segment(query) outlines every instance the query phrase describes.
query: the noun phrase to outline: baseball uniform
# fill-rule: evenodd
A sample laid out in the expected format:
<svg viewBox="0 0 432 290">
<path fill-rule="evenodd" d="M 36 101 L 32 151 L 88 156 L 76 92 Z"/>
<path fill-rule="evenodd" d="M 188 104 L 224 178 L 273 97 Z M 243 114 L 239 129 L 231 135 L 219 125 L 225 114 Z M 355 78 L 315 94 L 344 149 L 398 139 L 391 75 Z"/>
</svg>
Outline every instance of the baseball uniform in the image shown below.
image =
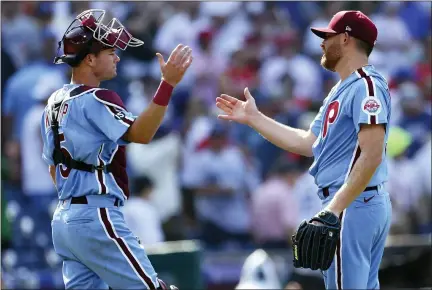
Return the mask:
<svg viewBox="0 0 432 290">
<path fill-rule="evenodd" d="M 388 125 L 390 118 L 390 97 L 387 82 L 375 69 L 371 64 L 357 70 L 344 80 L 337 83 L 324 101 L 317 116 L 311 125 L 311 130 L 317 137 L 313 147 L 314 162 L 310 168 L 310 174 L 314 176 L 316 183 L 320 189 L 318 193 L 323 202 L 323 208 L 330 202 L 337 191 L 346 181 L 361 152 L 358 141 L 358 135 L 361 124 L 382 124 L 386 127 L 385 140 L 382 162 L 376 170 L 365 191 L 358 196 L 341 214 L 341 235 L 334 260 L 330 268 L 323 273 L 327 289 L 374 289 L 379 288 L 378 271 L 391 221 L 391 207 L 389 195 L 383 185 L 387 180 L 387 167 L 385 155 L 385 148 L 388 136 Z"/>
<path fill-rule="evenodd" d="M 54 247 L 57 253 L 63 260 L 63 274 L 66 289 L 106 289 L 110 288 L 134 289 L 138 288 L 155 289 L 159 287 L 156 273 L 139 241 L 126 225 L 120 208 L 129 197 L 128 180 L 126 172 L 125 145 L 128 143 L 121 138 L 136 118 L 125 109 L 123 102 L 117 94 L 105 89 L 72 84 L 68 84 L 51 95 L 41 121 L 44 147 L 42 157 L 50 165 L 54 165 L 53 152 L 55 148 L 54 133 L 52 127 L 52 108 L 57 106 L 59 113 L 56 118 L 59 124 L 58 132 L 61 150 L 64 155 L 92 166 L 92 171 L 72 170 L 62 164 L 55 165 L 56 184 L 60 201 L 52 219 L 52 231 Z"/>
</svg>

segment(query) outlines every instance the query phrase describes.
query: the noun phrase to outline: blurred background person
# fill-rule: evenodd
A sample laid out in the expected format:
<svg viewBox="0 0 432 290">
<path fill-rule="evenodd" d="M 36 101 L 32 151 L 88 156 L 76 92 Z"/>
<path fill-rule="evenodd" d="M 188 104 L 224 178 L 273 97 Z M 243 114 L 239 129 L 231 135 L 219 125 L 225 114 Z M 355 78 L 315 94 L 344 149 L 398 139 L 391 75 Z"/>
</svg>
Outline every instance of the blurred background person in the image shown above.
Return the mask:
<svg viewBox="0 0 432 290">
<path fill-rule="evenodd" d="M 419 199 L 420 192 L 417 184 L 413 182 L 416 174 L 414 161 L 408 158 L 407 151 L 413 140 L 412 135 L 405 130 L 399 127 L 391 127 L 387 144 L 388 164 L 389 179 L 386 185 L 387 190 L 391 192 L 392 212 L 392 222 L 391 233 L 396 234 L 400 234 L 415 233 L 416 230 L 413 223 L 413 215 L 416 209 L 414 207 Z"/>
<path fill-rule="evenodd" d="M 52 85 L 62 84 L 66 83 L 66 71 L 62 68 L 53 64 L 52 60 L 56 50 L 56 44 L 53 36 L 48 29 L 37 31 L 38 40 L 34 45 L 30 45 L 25 49 L 27 61 L 23 63 L 13 75 L 6 81 L 5 86 L 2 90 L 2 117 L 4 122 L 2 122 L 3 135 L 6 139 L 3 141 L 5 157 L 9 159 L 10 168 L 12 172 L 11 178 L 18 184 L 22 181 L 20 177 L 22 168 L 21 169 L 22 157 L 19 153 L 22 142 L 25 135 L 23 131 L 26 127 L 23 123 L 27 114 L 33 106 L 39 104 L 42 98 L 47 99 L 55 89 Z"/>
<path fill-rule="evenodd" d="M 417 233 L 422 234 L 427 234 L 432 232 L 432 212 L 429 206 L 432 201 L 432 177 L 431 179 L 432 173 L 431 168 L 432 136 L 430 132 L 428 134 L 428 141 L 418 151 L 414 157 L 412 162 L 416 165 L 414 169 L 416 173 L 415 178 L 413 181 L 417 186 L 420 194 L 414 207 L 417 229 Z"/>
<path fill-rule="evenodd" d="M 126 223 L 130 229 L 139 239 L 142 245 L 153 244 L 162 242 L 165 240 L 162 228 L 162 222 L 157 209 L 152 203 L 150 198 L 154 188 L 154 183 L 147 176 L 141 176 L 133 182 L 134 193 L 122 209 Z"/>
<path fill-rule="evenodd" d="M 298 217 L 299 205 L 295 196 L 294 187 L 301 173 L 300 169 L 296 165 L 296 163 L 286 159 L 280 159 L 271 172 L 266 180 L 252 193 L 251 198 L 252 232 L 255 241 L 258 247 L 265 249 L 281 249 L 290 247 L 291 242 L 291 238 L 298 226 Z"/>
<path fill-rule="evenodd" d="M 425 104 L 423 93 L 414 82 L 405 82 L 400 84 L 397 91 L 397 95 L 399 99 L 402 114 L 397 123 L 400 127 L 408 131 L 412 137 L 412 141 L 406 152 L 409 158 L 412 158 L 416 153 L 427 141 L 429 134 L 432 130 L 432 117 L 429 109 Z"/>
<path fill-rule="evenodd" d="M 149 200 L 156 209 L 163 224 L 166 240 L 175 240 L 183 238 L 181 217 L 182 213 L 182 202 L 180 188 L 180 180 L 177 172 L 180 162 L 182 145 L 180 135 L 174 124 L 171 107 L 170 107 L 164 120 L 161 126 L 154 136 L 153 141 L 145 146 L 138 144 L 130 144 L 127 153 L 129 164 L 129 170 L 130 174 L 138 179 L 143 176 L 150 177 L 154 184 L 152 192 L 149 196 Z M 151 77 L 144 77 L 141 81 L 136 81 L 131 89 L 131 93 L 128 103 L 134 110 L 142 110 L 144 107 L 141 101 L 147 99 L 146 103 L 149 103 L 152 92 L 157 91 L 158 81 Z"/>
<path fill-rule="evenodd" d="M 251 184 L 254 177 L 248 174 L 246 159 L 239 148 L 234 144 L 230 144 L 228 137 L 228 128 L 220 124 L 214 124 L 208 136 L 200 142 L 194 154 L 189 157 L 193 166 L 189 166 L 188 171 L 184 176 L 184 183 L 194 191 L 195 209 L 199 225 L 199 237 L 207 246 L 219 248 L 228 244 L 245 245 L 251 241 L 250 234 L 250 212 L 247 200 L 247 196 L 252 188 Z"/>
<path fill-rule="evenodd" d="M 409 54 L 409 50 L 413 48 L 412 43 L 412 37 L 406 23 L 402 19 L 399 14 L 403 4 L 402 2 L 390 1 L 380 4 L 380 13 L 375 13 L 370 16 L 376 25 L 380 35 L 375 47 L 374 52 L 371 56 L 375 61 L 379 61 L 380 67 L 386 76 L 400 68 L 411 65 L 410 58 L 404 55 Z M 395 59 L 399 61 L 391 61 Z"/>
<path fill-rule="evenodd" d="M 21 130 L 22 134 L 19 146 L 21 150 L 21 182 L 23 192 L 30 202 L 34 204 L 31 206 L 42 213 L 47 214 L 46 205 L 57 199 L 57 195 L 56 190 L 46 166 L 46 164 L 39 156 L 43 148 L 43 143 L 41 135 L 41 131 L 40 120 L 46 105 L 48 99 L 54 91 L 63 86 L 66 81 L 63 75 L 56 72 L 45 73 L 41 75 L 36 85 L 31 93 L 33 100 L 37 102 L 22 117 L 22 126 Z M 38 218 L 47 218 L 48 216 Z"/>
</svg>

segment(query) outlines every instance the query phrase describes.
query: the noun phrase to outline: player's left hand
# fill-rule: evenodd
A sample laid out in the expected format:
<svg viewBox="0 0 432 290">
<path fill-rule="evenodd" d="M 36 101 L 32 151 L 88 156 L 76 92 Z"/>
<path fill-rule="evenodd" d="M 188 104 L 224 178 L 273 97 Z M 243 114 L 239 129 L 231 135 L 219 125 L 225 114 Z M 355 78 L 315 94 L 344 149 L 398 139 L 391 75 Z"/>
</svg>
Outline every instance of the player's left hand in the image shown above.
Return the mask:
<svg viewBox="0 0 432 290">
<path fill-rule="evenodd" d="M 293 262 L 295 268 L 309 268 L 313 270 L 321 269 L 322 270 L 327 270 L 331 265 L 336 250 L 336 246 L 339 239 L 341 225 L 338 217 L 332 213 L 324 210 L 319 213 L 308 222 L 305 220 L 301 223 L 296 233 L 292 236 L 293 252 L 294 259 Z M 313 223 L 318 221 L 318 225 Z"/>
<path fill-rule="evenodd" d="M 156 53 L 160 66 L 162 74 L 162 79 L 174 87 L 180 82 L 184 75 L 187 70 L 191 64 L 193 59 L 192 54 L 192 49 L 189 47 L 182 44 L 179 44 L 172 52 L 166 63 L 163 57 L 160 53 Z"/>
</svg>

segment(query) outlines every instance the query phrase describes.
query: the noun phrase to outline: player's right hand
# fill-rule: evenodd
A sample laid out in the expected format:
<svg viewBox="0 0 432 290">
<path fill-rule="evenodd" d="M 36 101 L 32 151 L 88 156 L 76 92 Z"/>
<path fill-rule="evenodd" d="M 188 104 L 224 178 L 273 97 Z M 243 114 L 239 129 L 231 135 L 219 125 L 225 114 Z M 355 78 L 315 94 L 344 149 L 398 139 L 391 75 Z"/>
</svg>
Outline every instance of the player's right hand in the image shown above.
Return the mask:
<svg viewBox="0 0 432 290">
<path fill-rule="evenodd" d="M 249 125 L 252 119 L 258 115 L 260 115 L 256 105 L 255 100 L 252 96 L 247 88 L 245 88 L 244 93 L 246 101 L 242 101 L 229 95 L 223 94 L 219 97 L 216 98 L 216 106 L 224 112 L 225 114 L 218 115 L 218 118 L 224 120 L 235 121 L 244 124 Z"/>
<path fill-rule="evenodd" d="M 162 79 L 174 87 L 179 83 L 187 70 L 191 64 L 193 59 L 192 54 L 192 49 L 189 47 L 182 44 L 179 44 L 172 52 L 166 63 L 163 57 L 160 53 L 156 53 L 158 58 L 162 74 Z"/>
</svg>

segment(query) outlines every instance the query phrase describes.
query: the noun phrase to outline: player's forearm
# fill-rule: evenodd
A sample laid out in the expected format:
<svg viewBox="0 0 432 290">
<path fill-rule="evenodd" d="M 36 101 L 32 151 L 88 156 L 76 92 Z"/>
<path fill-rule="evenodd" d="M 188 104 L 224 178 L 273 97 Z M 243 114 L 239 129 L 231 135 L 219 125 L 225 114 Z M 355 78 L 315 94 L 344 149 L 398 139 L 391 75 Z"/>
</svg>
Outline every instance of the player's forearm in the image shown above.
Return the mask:
<svg viewBox="0 0 432 290">
<path fill-rule="evenodd" d="M 153 138 L 155 134 L 159 128 L 162 122 L 166 112 L 168 103 L 172 93 L 173 87 L 166 82 L 162 81 L 152 101 L 146 109 L 138 116 L 125 135 L 125 139 L 130 142 L 145 144 L 149 143 Z"/>
<path fill-rule="evenodd" d="M 354 166 L 352 171 L 349 176 L 346 182 L 339 190 L 335 195 L 333 199 L 328 206 L 327 209 L 337 214 L 339 214 L 351 204 L 365 189 L 369 183 L 377 168 L 381 162 L 381 155 L 371 154 L 366 154 L 362 153 L 357 161 Z"/>
<path fill-rule="evenodd" d="M 167 108 L 166 106 L 161 106 L 151 102 L 147 108 L 140 114 L 131 127 L 131 135 L 134 136 L 130 141 L 136 143 L 146 144 L 150 142 L 159 128 L 162 122 L 166 112 Z"/>
<path fill-rule="evenodd" d="M 312 156 L 312 140 L 309 140 L 307 131 L 300 129 L 293 128 L 280 123 L 268 117 L 261 113 L 260 113 L 251 120 L 249 125 L 258 132 L 266 139 L 275 145 L 287 151 L 306 156 Z"/>
</svg>

